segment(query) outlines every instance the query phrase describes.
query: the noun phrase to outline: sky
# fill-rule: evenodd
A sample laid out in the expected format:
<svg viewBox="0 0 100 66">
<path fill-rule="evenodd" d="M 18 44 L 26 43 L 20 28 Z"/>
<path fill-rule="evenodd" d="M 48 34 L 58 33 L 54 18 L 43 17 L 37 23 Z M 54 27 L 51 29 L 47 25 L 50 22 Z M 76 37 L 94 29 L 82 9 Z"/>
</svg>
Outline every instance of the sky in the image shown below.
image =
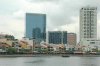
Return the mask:
<svg viewBox="0 0 100 66">
<path fill-rule="evenodd" d="M 25 14 L 28 13 L 42 13 L 47 15 L 47 31 L 56 30 L 61 30 L 59 31 L 65 30 L 69 32 L 73 32 L 77 34 L 78 39 L 79 41 L 79 11 L 81 7 L 89 6 L 93 6 L 97 7 L 98 11 L 97 26 L 98 24 L 97 30 L 98 28 L 98 38 L 100 38 L 100 29 L 99 31 L 100 25 L 100 0 L 0 0 L 0 31 L 1 33 L 14 35 L 16 38 L 21 39 L 23 36 L 24 38 L 25 32 Z"/>
</svg>

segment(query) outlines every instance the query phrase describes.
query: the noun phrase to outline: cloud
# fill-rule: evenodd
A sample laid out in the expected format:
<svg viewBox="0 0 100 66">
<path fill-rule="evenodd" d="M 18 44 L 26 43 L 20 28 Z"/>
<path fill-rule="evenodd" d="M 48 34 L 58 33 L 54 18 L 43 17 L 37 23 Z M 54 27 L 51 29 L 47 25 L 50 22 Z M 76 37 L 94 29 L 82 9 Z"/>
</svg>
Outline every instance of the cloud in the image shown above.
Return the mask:
<svg viewBox="0 0 100 66">
<path fill-rule="evenodd" d="M 20 19 L 24 19 L 25 17 L 25 11 L 20 10 L 18 11 L 12 13 L 12 14 L 14 18 L 20 20 Z"/>
<path fill-rule="evenodd" d="M 20 8 L 20 6 L 19 8 L 20 4 L 19 1 L 17 0 L 0 0 L 0 14 L 11 14 L 11 12 L 15 11 Z M 19 3 L 19 5 L 17 4 Z"/>
<path fill-rule="evenodd" d="M 43 3 L 41 4 L 45 4 L 44 5 L 42 8 L 46 10 L 45 12 L 47 15 L 47 30 L 67 30 L 69 32 L 73 32 L 77 33 L 78 37 L 79 40 L 79 11 L 81 7 L 90 6 L 94 6 L 98 7 L 98 14 L 100 11 L 99 5 L 100 6 L 99 4 L 100 0 L 62 0 L 56 1 L 58 0 L 54 1 L 49 1 L 51 0 L 47 1 L 49 0 L 44 1 L 40 0 L 42 1 L 32 0 L 34 1 L 30 3 L 34 3 L 33 4 L 37 1 L 38 4 Z M 100 19 L 97 20 L 98 22 L 97 24 L 99 24 L 99 20 Z M 97 17 L 100 18 L 100 16 Z M 100 32 L 99 30 L 98 32 Z"/>
<path fill-rule="evenodd" d="M 56 1 L 57 2 L 61 0 L 28 0 L 26 1 L 33 2 L 55 2 Z"/>
<path fill-rule="evenodd" d="M 24 27 L 25 29 L 24 25 L 24 21 L 22 20 L 12 19 L 14 18 L 8 15 L 0 15 L 0 20 L 1 18 L 2 22 L 0 22 L 0 32 L 2 33 L 14 35 L 16 38 L 20 38 L 24 36 Z M 5 18 L 6 18 L 6 19 L 5 20 Z"/>
<path fill-rule="evenodd" d="M 100 3 L 99 5 L 100 1 L 100 0 L 0 0 L 0 16 L 1 14 L 0 18 L 2 22 L 0 22 L 0 28 L 1 32 L 12 32 L 15 36 L 20 37 L 22 37 L 24 34 L 25 26 L 24 22 L 25 24 L 25 14 L 26 12 L 37 13 L 42 13 L 47 14 L 47 30 L 67 30 L 69 32 L 74 32 L 78 34 L 79 36 L 79 11 L 81 7 L 88 6 L 88 5 L 91 6 L 97 6 L 98 8 L 98 28 L 99 28 L 100 24 L 100 7 L 99 9 Z M 99 33 L 100 32 L 99 29 L 98 30 L 98 31 Z M 98 33 L 98 34 L 100 37 L 100 34 Z M 4 31 L 3 29 L 4 27 Z"/>
</svg>

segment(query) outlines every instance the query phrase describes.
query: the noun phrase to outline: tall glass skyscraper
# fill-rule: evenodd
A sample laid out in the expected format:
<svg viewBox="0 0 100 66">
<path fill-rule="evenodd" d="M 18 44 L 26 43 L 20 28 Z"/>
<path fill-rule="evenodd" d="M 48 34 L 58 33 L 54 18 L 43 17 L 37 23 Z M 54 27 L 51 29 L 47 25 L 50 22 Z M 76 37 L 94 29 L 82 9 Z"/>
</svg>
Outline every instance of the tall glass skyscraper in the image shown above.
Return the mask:
<svg viewBox="0 0 100 66">
<path fill-rule="evenodd" d="M 46 14 L 42 14 L 32 13 L 26 13 L 26 38 L 32 38 L 39 42 L 44 41 L 45 41 L 46 37 Z"/>
</svg>

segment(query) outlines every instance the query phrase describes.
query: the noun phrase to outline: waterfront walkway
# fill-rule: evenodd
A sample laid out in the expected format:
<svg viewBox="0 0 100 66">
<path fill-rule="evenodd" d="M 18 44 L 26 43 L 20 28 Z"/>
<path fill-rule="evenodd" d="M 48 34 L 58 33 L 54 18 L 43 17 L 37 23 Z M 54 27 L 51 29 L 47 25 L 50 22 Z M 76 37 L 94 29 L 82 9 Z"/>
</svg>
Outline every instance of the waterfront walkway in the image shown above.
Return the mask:
<svg viewBox="0 0 100 66">
<path fill-rule="evenodd" d="M 62 56 L 64 54 L 55 54 L 57 55 L 53 54 L 55 55 L 51 54 L 28 54 L 20 55 L 16 54 L 18 55 L 0 55 L 0 57 L 35 57 L 48 56 Z M 82 57 L 100 57 L 100 55 L 77 55 L 73 54 L 75 55 L 71 54 L 67 54 L 68 56 L 75 57 L 73 56 Z"/>
</svg>

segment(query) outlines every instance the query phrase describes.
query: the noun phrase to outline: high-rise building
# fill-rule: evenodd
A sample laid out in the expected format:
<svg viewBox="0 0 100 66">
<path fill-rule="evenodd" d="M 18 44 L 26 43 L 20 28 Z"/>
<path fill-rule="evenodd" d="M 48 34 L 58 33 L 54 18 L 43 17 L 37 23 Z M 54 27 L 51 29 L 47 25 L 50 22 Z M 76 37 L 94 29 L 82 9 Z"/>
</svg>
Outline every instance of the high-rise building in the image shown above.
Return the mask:
<svg viewBox="0 0 100 66">
<path fill-rule="evenodd" d="M 91 44 L 95 43 L 96 42 L 91 42 L 97 39 L 97 7 L 92 7 L 88 6 L 86 7 L 82 7 L 80 10 L 80 43 L 83 44 L 88 44 L 86 43 Z M 91 43 L 88 43 L 89 42 Z"/>
<path fill-rule="evenodd" d="M 48 43 L 51 44 L 67 44 L 67 31 L 49 31 L 48 34 Z"/>
<path fill-rule="evenodd" d="M 77 37 L 75 33 L 67 33 L 67 43 L 68 45 L 72 45 L 75 46 L 77 42 Z"/>
<path fill-rule="evenodd" d="M 32 13 L 26 13 L 26 38 L 32 38 L 36 40 L 38 42 L 45 41 L 46 37 L 46 14 L 42 14 Z"/>
</svg>

